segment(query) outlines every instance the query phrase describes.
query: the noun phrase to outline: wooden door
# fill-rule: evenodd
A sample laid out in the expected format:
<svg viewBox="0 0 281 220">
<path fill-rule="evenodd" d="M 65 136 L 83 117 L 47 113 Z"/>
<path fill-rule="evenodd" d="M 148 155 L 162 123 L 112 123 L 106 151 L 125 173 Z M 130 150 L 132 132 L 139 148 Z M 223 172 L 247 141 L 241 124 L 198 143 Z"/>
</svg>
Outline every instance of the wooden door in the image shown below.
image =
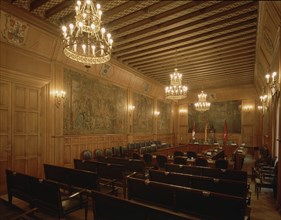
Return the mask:
<svg viewBox="0 0 281 220">
<path fill-rule="evenodd" d="M 16 83 L 1 81 L 0 106 L 0 118 L 1 122 L 0 129 L 0 145 L 1 149 L 0 160 L 0 194 L 6 192 L 5 169 L 9 168 L 19 172 L 21 172 L 39 177 L 40 169 L 41 156 L 40 139 L 40 89 L 29 86 Z"/>
<path fill-rule="evenodd" d="M 6 189 L 6 180 L 5 171 L 7 168 L 11 168 L 12 164 L 11 146 L 11 98 L 10 100 L 11 94 L 11 84 L 8 82 L 4 81 L 0 81 L 0 194 L 4 193 Z"/>
</svg>

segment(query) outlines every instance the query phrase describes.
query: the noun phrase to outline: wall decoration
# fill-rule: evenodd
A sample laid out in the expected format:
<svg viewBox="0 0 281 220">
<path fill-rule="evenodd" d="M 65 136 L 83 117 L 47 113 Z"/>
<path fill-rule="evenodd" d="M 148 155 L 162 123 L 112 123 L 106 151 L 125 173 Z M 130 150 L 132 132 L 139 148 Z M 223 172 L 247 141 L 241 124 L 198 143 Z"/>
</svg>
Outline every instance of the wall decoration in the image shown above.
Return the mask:
<svg viewBox="0 0 281 220">
<path fill-rule="evenodd" d="M 157 103 L 157 109 L 160 113 L 158 117 L 157 115 L 157 133 L 161 134 L 170 133 L 171 115 L 171 104 L 159 101 Z"/>
<path fill-rule="evenodd" d="M 127 133 L 127 91 L 109 83 L 95 78 L 91 78 L 73 71 L 65 69 L 64 74 L 64 89 L 66 93 L 66 99 L 64 105 L 64 134 L 100 134 L 107 133 L 105 134 Z"/>
<path fill-rule="evenodd" d="M 18 45 L 24 45 L 26 40 L 27 33 L 29 28 L 29 26 L 27 23 L 20 20 L 8 14 L 5 14 L 6 20 L 5 26 L 3 31 L 2 34 L 5 39 L 10 43 Z"/>
<path fill-rule="evenodd" d="M 228 133 L 241 133 L 241 104 L 242 106 L 241 100 L 233 100 L 235 101 L 219 102 L 213 102 L 210 108 L 210 110 L 202 113 L 196 111 L 193 103 L 188 105 L 188 132 L 191 133 L 194 125 L 195 124 L 196 133 L 204 133 L 207 124 L 208 131 L 219 133 L 223 133 L 224 125 L 225 118 L 227 123 L 228 129 Z"/>
<path fill-rule="evenodd" d="M 136 93 L 133 93 L 133 102 L 135 107 L 133 117 L 133 132 L 136 133 L 150 133 L 150 135 L 153 131 L 153 99 Z"/>
</svg>

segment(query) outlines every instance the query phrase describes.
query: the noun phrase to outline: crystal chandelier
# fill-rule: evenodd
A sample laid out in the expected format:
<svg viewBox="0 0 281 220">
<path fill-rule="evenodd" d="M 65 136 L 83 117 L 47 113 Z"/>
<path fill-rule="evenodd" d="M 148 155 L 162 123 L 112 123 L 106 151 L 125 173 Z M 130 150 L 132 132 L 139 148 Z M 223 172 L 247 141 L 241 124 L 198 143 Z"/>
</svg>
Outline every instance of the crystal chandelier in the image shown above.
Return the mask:
<svg viewBox="0 0 281 220">
<path fill-rule="evenodd" d="M 99 64 L 104 63 L 109 61 L 111 57 L 112 47 L 113 40 L 111 38 L 111 34 L 106 32 L 105 28 L 101 27 L 101 17 L 102 13 L 100 4 L 94 4 L 92 0 L 87 0 L 82 3 L 80 0 L 78 0 L 76 8 L 75 24 L 70 23 L 68 26 L 62 26 L 63 38 L 63 42 L 64 52 L 66 56 L 73 60 L 83 63 L 87 67 L 93 64 Z"/>
<path fill-rule="evenodd" d="M 187 86 L 182 85 L 182 74 L 178 73 L 178 69 L 176 67 L 175 70 L 173 74 L 170 74 L 170 86 L 167 86 L 165 90 L 165 95 L 167 99 L 170 99 L 177 100 L 185 98 L 187 95 L 187 90 L 188 90 Z"/>
<path fill-rule="evenodd" d="M 194 105 L 196 110 L 200 112 L 202 112 L 206 111 L 210 109 L 211 103 L 206 101 L 207 94 L 205 94 L 202 90 L 200 94 L 198 94 L 198 103 L 197 101 Z"/>
</svg>

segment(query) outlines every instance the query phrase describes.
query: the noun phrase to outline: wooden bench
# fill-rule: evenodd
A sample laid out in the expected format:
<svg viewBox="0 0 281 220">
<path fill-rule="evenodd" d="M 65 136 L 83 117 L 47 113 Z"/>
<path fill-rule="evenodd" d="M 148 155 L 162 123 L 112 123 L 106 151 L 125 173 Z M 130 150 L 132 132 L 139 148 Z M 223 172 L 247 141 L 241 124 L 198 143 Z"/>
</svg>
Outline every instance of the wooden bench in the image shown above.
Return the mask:
<svg viewBox="0 0 281 220">
<path fill-rule="evenodd" d="M 245 182 L 228 180 L 202 176 L 198 176 L 189 174 L 178 173 L 156 170 L 149 170 L 149 180 L 159 182 L 176 185 L 198 189 L 206 190 L 208 191 L 226 194 L 236 196 L 242 197 L 246 199 L 247 193 L 247 185 Z"/>
<path fill-rule="evenodd" d="M 128 199 L 134 200 L 146 203 L 163 207 L 174 211 L 178 211 L 205 219 L 220 219 L 241 220 L 245 218 L 246 214 L 246 204 L 244 198 L 202 190 L 179 186 L 162 183 L 140 179 L 129 176 L 127 177 L 128 193 Z"/>
<path fill-rule="evenodd" d="M 238 181 L 247 182 L 248 177 L 247 176 L 247 172 L 243 171 L 224 169 L 220 169 L 207 167 L 191 166 L 187 165 L 171 164 L 167 163 L 166 166 L 166 171 L 173 172 L 189 174 L 204 176 L 216 178 L 223 179 Z"/>
<path fill-rule="evenodd" d="M 95 220 L 120 220 L 118 219 L 127 220 L 188 220 L 186 219 L 193 220 L 199 220 L 199 218 L 196 218 L 189 215 L 173 212 L 169 210 L 161 208 L 156 206 L 152 206 L 138 202 L 133 201 L 120 198 L 94 191 L 92 192 L 93 204 L 93 212 Z"/>
<path fill-rule="evenodd" d="M 44 168 L 45 176 L 46 179 L 54 181 L 64 185 L 67 190 L 71 191 L 75 191 L 77 187 L 78 188 L 88 190 L 99 190 L 98 177 L 97 173 L 83 170 L 81 170 L 70 168 L 63 167 L 49 164 L 44 164 Z"/>
<path fill-rule="evenodd" d="M 125 179 L 126 173 L 126 169 L 124 165 L 107 163 L 103 162 L 95 161 L 84 161 L 76 159 L 74 161 L 75 168 L 80 169 L 94 170 L 94 168 L 97 172 L 99 185 L 102 186 L 106 186 L 104 187 L 111 186 L 111 190 L 107 193 L 117 193 L 117 187 L 122 187 L 124 196 L 125 199 L 126 195 L 126 183 Z"/>
<path fill-rule="evenodd" d="M 7 186 L 9 203 L 13 204 L 12 203 L 12 198 L 15 197 L 25 201 L 29 203 L 31 207 L 46 211 L 55 215 L 59 218 L 63 218 L 70 213 L 71 213 L 80 209 L 85 209 L 85 219 L 87 219 L 88 203 L 87 198 L 83 197 L 81 193 L 78 192 L 70 196 L 66 196 L 62 197 L 60 185 L 54 182 L 47 180 L 41 179 L 21 173 L 16 172 L 11 170 L 6 170 Z"/>
</svg>

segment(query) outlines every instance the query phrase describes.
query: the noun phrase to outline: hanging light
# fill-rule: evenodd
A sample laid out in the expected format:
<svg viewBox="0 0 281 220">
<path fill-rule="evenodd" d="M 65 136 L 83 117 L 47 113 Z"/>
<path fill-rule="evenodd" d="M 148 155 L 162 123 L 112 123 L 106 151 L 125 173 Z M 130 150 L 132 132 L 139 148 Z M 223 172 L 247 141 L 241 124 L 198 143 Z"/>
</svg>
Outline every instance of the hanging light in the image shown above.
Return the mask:
<svg viewBox="0 0 281 220">
<path fill-rule="evenodd" d="M 165 90 L 165 95 L 167 99 L 177 100 L 185 98 L 187 96 L 187 92 L 188 90 L 187 86 L 182 85 L 182 74 L 179 73 L 177 68 L 175 68 L 175 70 L 173 74 L 170 74 L 170 86 L 167 86 Z"/>
<path fill-rule="evenodd" d="M 101 27 L 101 17 L 102 13 L 100 4 L 94 4 L 92 0 L 85 0 L 82 4 L 82 1 L 78 0 L 75 9 L 76 10 L 75 23 L 73 24 L 71 23 L 67 26 L 62 27 L 63 40 L 64 54 L 71 59 L 83 63 L 86 67 L 90 67 L 93 64 L 99 64 L 107 62 L 111 59 L 112 45 L 113 41 L 111 38 L 111 34 L 106 32 L 105 28 Z"/>
<path fill-rule="evenodd" d="M 194 105 L 196 110 L 200 112 L 204 112 L 210 109 L 211 103 L 206 101 L 207 95 L 208 94 L 205 94 L 202 90 L 200 94 L 198 94 L 198 103 L 197 101 Z"/>
</svg>

